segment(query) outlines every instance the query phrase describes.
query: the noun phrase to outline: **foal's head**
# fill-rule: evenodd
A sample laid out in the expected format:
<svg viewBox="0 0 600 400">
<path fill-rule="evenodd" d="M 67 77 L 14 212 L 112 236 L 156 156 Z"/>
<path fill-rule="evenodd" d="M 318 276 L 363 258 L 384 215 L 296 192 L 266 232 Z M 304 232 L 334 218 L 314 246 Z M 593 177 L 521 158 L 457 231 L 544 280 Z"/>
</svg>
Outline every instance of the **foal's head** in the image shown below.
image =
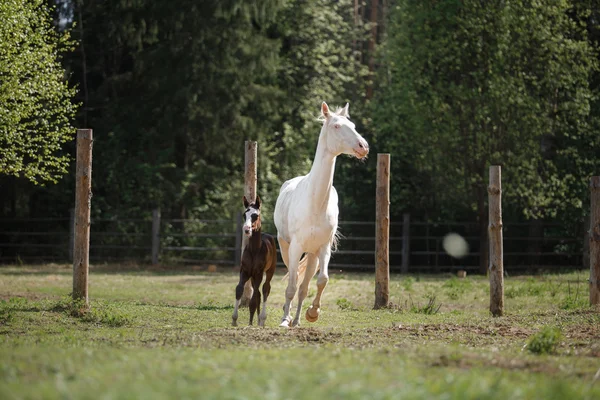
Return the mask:
<svg viewBox="0 0 600 400">
<path fill-rule="evenodd" d="M 246 209 L 244 213 L 244 217 L 243 232 L 246 237 L 251 237 L 253 231 L 257 231 L 261 229 L 260 208 L 260 197 L 257 195 L 254 203 L 250 204 L 245 196 L 243 198 L 243 204 Z"/>
<path fill-rule="evenodd" d="M 365 139 L 356 131 L 355 126 L 349 119 L 349 104 L 335 112 L 331 111 L 324 101 L 321 107 L 322 118 L 324 121 L 324 128 L 323 132 L 327 135 L 326 137 L 327 149 L 336 155 L 343 154 L 348 154 L 360 159 L 365 158 L 369 152 L 369 146 Z"/>
</svg>

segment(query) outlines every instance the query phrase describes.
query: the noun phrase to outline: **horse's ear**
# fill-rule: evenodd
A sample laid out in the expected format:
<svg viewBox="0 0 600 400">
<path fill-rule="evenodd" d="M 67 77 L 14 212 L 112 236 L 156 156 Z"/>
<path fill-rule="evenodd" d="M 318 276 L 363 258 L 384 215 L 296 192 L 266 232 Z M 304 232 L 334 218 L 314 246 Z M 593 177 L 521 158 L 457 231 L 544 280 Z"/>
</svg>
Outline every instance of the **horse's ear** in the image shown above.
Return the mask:
<svg viewBox="0 0 600 400">
<path fill-rule="evenodd" d="M 260 209 L 260 207 L 261 203 L 260 198 L 258 194 L 256 197 L 255 203 L 254 204 L 256 209 Z"/>
<path fill-rule="evenodd" d="M 349 115 L 349 103 L 346 103 L 345 107 L 342 109 L 340 115 L 345 117 L 347 118 L 351 117 Z"/>
<path fill-rule="evenodd" d="M 327 102 L 322 102 L 321 112 L 322 112 L 323 117 L 328 118 L 329 118 L 330 114 L 330 111 L 328 105 L 325 103 Z"/>
<path fill-rule="evenodd" d="M 243 197 L 243 203 L 245 208 L 248 208 L 250 204 L 249 203 L 245 195 Z"/>
</svg>

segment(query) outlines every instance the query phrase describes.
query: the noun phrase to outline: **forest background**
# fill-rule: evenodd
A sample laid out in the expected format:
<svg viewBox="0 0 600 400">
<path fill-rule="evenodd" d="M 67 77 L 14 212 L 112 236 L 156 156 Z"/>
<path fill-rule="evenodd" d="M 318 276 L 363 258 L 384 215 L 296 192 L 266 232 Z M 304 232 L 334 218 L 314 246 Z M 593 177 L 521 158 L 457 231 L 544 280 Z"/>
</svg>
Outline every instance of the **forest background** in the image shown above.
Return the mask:
<svg viewBox="0 0 600 400">
<path fill-rule="evenodd" d="M 166 218 L 233 218 L 240 210 L 243 191 L 244 140 L 259 141 L 258 190 L 268 215 L 273 209 L 280 186 L 285 180 L 309 172 L 320 128 L 317 118 L 322 100 L 336 106 L 350 102 L 350 116 L 371 146 L 371 156 L 365 163 L 347 159 L 338 161 L 334 183 L 340 196 L 340 219 L 370 221 L 375 217 L 376 153 L 391 153 L 391 219 L 400 221 L 407 211 L 415 221 L 478 221 L 477 233 L 484 243 L 487 232 L 487 170 L 490 165 L 502 165 L 504 219 L 529 222 L 533 233 L 542 221 L 558 222 L 565 236 L 582 237 L 589 208 L 589 177 L 600 174 L 600 3 L 593 0 L 525 1 L 305 0 L 174 0 L 170 1 L 130 0 L 7 0 L 0 8 L 3 23 L 0 36 L 0 217 L 63 217 L 74 204 L 75 128 L 92 128 L 94 135 L 92 218 L 148 217 L 157 206 Z"/>
</svg>

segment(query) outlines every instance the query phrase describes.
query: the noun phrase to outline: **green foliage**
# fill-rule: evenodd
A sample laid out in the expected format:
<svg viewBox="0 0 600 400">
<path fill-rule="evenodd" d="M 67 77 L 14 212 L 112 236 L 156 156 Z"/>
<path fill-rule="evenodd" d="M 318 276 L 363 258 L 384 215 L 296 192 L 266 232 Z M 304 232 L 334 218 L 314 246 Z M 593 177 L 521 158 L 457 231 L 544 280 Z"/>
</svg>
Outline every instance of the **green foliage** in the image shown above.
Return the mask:
<svg viewBox="0 0 600 400">
<path fill-rule="evenodd" d="M 577 284 L 575 289 L 572 288 L 570 282 L 568 282 L 567 287 L 567 294 L 562 300 L 560 304 L 561 308 L 566 310 L 575 309 L 580 309 L 585 308 L 589 306 L 589 300 L 585 294 L 580 293 L 580 286 L 581 285 Z"/>
<path fill-rule="evenodd" d="M 559 211 L 581 209 L 587 178 L 599 161 L 588 152 L 590 142 L 598 144 L 592 133 L 591 125 L 596 117 L 589 113 L 593 97 L 589 79 L 597 69 L 597 51 L 587 39 L 586 21 L 572 17 L 572 2 L 560 1 L 551 5 L 521 1 L 486 4 L 477 1 L 424 3 L 418 1 L 400 0 L 391 13 L 387 39 L 381 55 L 380 86 L 373 110 L 379 140 L 385 140 L 389 151 L 396 155 L 394 167 L 399 180 L 392 188 L 394 202 L 419 205 L 419 212 L 439 209 L 436 216 L 455 218 L 483 211 L 488 165 L 503 165 L 503 180 L 510 182 L 511 188 L 504 193 L 505 201 L 528 217 L 556 216 Z"/>
<path fill-rule="evenodd" d="M 103 155 L 94 159 L 94 214 L 106 216 L 122 214 L 143 216 L 159 205 L 164 217 L 182 218 L 208 215 L 229 219 L 240 209 L 243 190 L 244 140 L 259 141 L 258 190 L 266 210 L 272 211 L 281 184 L 286 180 L 308 171 L 315 149 L 320 127 L 316 120 L 322 100 L 340 104 L 347 100 L 362 99 L 364 70 L 351 48 L 359 28 L 354 26 L 351 1 L 283 1 L 251 2 L 239 0 L 224 2 L 192 2 L 181 0 L 165 3 L 144 0 L 135 2 L 66 2 L 66 7 L 82 25 L 76 32 L 85 48 L 86 59 L 81 52 L 73 53 L 66 63 L 74 70 L 74 79 L 83 82 L 82 65 L 88 69 L 86 106 L 79 118 L 95 128 L 95 152 Z"/>
<path fill-rule="evenodd" d="M 443 286 L 448 297 L 455 300 L 459 298 L 472 287 L 471 280 L 467 279 L 458 279 L 457 277 L 453 276 L 443 284 Z"/>
<path fill-rule="evenodd" d="M 55 182 L 66 173 L 70 158 L 63 150 L 64 144 L 73 140 L 75 131 L 72 124 L 76 109 L 72 101 L 76 91 L 65 82 L 65 70 L 60 63 L 63 53 L 72 48 L 73 44 L 67 32 L 59 34 L 55 31 L 46 2 L 42 0 L 7 0 L 0 3 L 0 77 L 0 174 L 22 177 L 36 184 L 48 182 Z"/>
<path fill-rule="evenodd" d="M 407 277 L 403 279 L 402 279 L 401 283 L 404 290 L 407 291 L 411 291 L 414 283 L 415 283 L 415 279 L 412 277 Z"/>
<path fill-rule="evenodd" d="M 537 354 L 551 354 L 555 352 L 556 348 L 560 343 L 563 337 L 561 330 L 556 327 L 546 326 L 531 337 L 528 342 L 526 348 L 531 352 Z"/>
<path fill-rule="evenodd" d="M 423 305 L 418 304 L 411 301 L 410 312 L 420 314 L 430 315 L 437 314 L 441 307 L 442 303 L 437 303 L 437 297 L 434 295 L 429 295 L 425 298 L 427 299 L 427 303 Z"/>
<path fill-rule="evenodd" d="M 340 309 L 345 310 L 352 309 L 353 307 L 353 306 L 352 302 L 351 302 L 345 298 L 338 298 L 340 299 L 336 300 L 336 304 Z"/>
<path fill-rule="evenodd" d="M 15 320 L 15 310 L 22 308 L 25 303 L 26 305 L 27 300 L 23 298 L 19 297 L 12 297 L 7 300 L 0 300 L 0 326 L 9 324 Z"/>
<path fill-rule="evenodd" d="M 111 327 L 119 327 L 125 325 L 131 321 L 131 317 L 127 313 L 122 310 L 122 306 L 117 303 L 110 303 L 99 301 L 91 302 L 88 306 L 83 299 L 74 300 L 70 295 L 63 297 L 51 307 L 51 310 L 64 313 L 69 316 L 77 318 L 82 321 L 89 323 L 100 324 Z"/>
</svg>

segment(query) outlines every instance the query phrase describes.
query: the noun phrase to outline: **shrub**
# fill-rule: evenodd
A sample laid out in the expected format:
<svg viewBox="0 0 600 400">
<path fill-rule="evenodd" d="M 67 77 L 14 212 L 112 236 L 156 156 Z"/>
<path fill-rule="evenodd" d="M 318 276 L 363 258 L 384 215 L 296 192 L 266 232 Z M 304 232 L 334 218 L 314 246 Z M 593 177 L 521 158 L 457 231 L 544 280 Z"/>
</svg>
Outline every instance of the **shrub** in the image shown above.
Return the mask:
<svg viewBox="0 0 600 400">
<path fill-rule="evenodd" d="M 536 354 L 550 354 L 554 352 L 557 346 L 562 338 L 562 333 L 559 328 L 547 326 L 532 336 L 529 340 L 526 346 L 529 351 Z"/>
</svg>

